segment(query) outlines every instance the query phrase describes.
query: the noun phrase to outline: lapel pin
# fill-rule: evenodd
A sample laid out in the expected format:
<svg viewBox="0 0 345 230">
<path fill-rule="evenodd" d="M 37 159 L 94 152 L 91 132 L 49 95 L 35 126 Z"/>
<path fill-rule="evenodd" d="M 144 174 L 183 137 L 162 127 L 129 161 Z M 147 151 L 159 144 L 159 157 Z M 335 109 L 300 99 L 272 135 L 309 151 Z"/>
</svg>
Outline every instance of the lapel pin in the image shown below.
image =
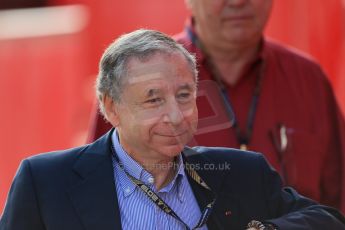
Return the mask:
<svg viewBox="0 0 345 230">
<path fill-rule="evenodd" d="M 233 213 L 229 210 L 228 210 L 225 212 L 225 216 L 229 216 Z"/>
</svg>

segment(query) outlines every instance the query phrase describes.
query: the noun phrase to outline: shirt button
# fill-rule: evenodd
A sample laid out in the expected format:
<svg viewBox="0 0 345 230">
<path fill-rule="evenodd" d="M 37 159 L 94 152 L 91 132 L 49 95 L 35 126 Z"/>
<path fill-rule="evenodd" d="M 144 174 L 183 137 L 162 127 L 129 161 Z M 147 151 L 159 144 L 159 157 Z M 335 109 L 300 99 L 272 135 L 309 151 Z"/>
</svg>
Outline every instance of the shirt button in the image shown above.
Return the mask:
<svg viewBox="0 0 345 230">
<path fill-rule="evenodd" d="M 178 196 L 181 201 L 182 199 L 182 193 L 178 193 Z"/>
<path fill-rule="evenodd" d="M 126 188 L 125 191 L 126 194 L 129 194 L 130 193 L 130 189 L 128 188 Z"/>
<path fill-rule="evenodd" d="M 154 183 L 154 179 L 155 178 L 152 177 L 148 178 L 148 182 L 149 184 L 153 184 Z"/>
</svg>

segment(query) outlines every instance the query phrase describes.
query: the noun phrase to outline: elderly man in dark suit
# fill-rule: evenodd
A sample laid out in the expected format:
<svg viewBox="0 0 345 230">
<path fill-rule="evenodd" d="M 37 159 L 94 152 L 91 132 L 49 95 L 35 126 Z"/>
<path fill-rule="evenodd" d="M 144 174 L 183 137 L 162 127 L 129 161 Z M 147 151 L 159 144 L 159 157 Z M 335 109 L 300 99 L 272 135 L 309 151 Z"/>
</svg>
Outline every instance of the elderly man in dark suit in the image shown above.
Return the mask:
<svg viewBox="0 0 345 230">
<path fill-rule="evenodd" d="M 160 32 L 148 30 L 138 30 L 120 37 L 105 51 L 100 64 L 100 70 L 97 82 L 97 91 L 101 111 L 114 128 L 92 144 L 68 150 L 43 154 L 24 160 L 14 180 L 0 224 L 0 230 L 70 230 L 159 229 L 317 229 L 344 229 L 344 217 L 335 209 L 320 205 L 313 201 L 300 195 L 291 188 L 282 188 L 279 176 L 268 164 L 261 154 L 226 148 L 186 147 L 196 130 L 198 117 L 196 103 L 197 81 L 197 71 L 194 57 L 172 39 Z"/>
</svg>

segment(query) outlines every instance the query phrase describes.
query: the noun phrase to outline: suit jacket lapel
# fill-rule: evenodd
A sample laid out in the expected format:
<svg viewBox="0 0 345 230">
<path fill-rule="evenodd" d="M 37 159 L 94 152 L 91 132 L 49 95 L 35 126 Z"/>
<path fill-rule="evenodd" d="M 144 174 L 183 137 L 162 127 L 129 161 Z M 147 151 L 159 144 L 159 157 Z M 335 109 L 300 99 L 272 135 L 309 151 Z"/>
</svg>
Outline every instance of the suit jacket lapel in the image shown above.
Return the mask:
<svg viewBox="0 0 345 230">
<path fill-rule="evenodd" d="M 226 171 L 224 170 L 208 170 L 204 168 L 204 164 L 211 163 L 215 163 L 205 155 L 198 152 L 191 148 L 187 147 L 184 148 L 183 153 L 184 158 L 193 168 L 205 182 L 211 189 L 216 195 L 220 190 L 222 187 L 223 182 L 225 178 L 223 175 L 224 175 Z M 219 167 L 216 164 L 215 167 Z"/>
<path fill-rule="evenodd" d="M 195 165 L 194 169 L 212 190 L 212 193 L 202 187 L 189 177 L 188 178 L 191 186 L 200 208 L 202 211 L 208 203 L 216 196 L 217 198 L 213 211 L 208 221 L 208 229 L 211 230 L 215 229 L 219 230 L 231 228 L 234 229 L 238 229 L 237 225 L 239 216 L 238 213 L 238 201 L 233 194 L 225 194 L 221 191 L 224 186 L 225 179 L 227 179 L 226 170 L 202 170 L 202 167 L 197 167 L 207 163 L 215 163 L 204 154 L 201 154 L 194 150 L 190 148 L 186 147 L 183 152 L 186 161 L 190 164 Z M 227 187 L 226 191 L 231 191 L 231 189 Z"/>
<path fill-rule="evenodd" d="M 111 160 L 111 138 L 112 130 L 109 133 L 88 147 L 85 152 L 81 154 L 79 159 L 74 166 L 74 170 L 76 174 L 71 180 L 72 185 L 69 191 L 70 199 L 86 230 L 96 230 L 100 229 L 105 230 L 121 230 L 121 223 L 117 197 L 114 181 L 112 161 Z"/>
</svg>

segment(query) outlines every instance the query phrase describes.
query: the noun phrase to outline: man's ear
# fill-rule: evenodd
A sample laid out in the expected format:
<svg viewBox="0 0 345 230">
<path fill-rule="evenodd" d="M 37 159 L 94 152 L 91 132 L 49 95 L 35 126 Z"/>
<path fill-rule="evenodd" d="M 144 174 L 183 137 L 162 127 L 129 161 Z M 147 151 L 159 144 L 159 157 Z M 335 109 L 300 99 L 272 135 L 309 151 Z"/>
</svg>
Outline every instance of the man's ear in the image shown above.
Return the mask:
<svg viewBox="0 0 345 230">
<path fill-rule="evenodd" d="M 118 126 L 120 122 L 118 112 L 117 113 L 118 109 L 116 103 L 114 102 L 112 98 L 107 95 L 104 95 L 102 99 L 102 104 L 103 102 L 105 116 L 107 120 L 111 123 L 113 127 L 117 127 Z"/>
</svg>

